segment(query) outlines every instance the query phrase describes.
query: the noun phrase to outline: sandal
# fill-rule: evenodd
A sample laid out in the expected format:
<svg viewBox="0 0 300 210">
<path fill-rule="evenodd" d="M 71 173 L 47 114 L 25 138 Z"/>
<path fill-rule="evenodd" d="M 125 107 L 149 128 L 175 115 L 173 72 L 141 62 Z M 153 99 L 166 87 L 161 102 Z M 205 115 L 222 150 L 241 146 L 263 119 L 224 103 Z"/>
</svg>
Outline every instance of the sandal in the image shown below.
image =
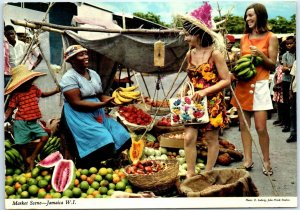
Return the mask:
<svg viewBox="0 0 300 210">
<path fill-rule="evenodd" d="M 273 171 L 271 167 L 268 171 L 263 167 L 263 174 L 267 176 L 270 175 L 268 176 L 272 176 L 273 175 Z"/>
<path fill-rule="evenodd" d="M 254 162 L 253 161 L 251 165 L 247 167 L 248 166 L 241 165 L 238 167 L 236 168 L 239 169 L 243 169 L 247 171 L 251 171 L 254 166 Z"/>
</svg>

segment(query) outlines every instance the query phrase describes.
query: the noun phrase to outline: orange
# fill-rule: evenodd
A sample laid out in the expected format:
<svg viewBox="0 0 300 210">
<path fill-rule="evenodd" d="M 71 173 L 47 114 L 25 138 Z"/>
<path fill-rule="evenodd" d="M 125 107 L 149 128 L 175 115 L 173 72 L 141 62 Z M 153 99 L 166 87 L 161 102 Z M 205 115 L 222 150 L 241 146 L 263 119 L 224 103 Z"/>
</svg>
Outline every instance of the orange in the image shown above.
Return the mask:
<svg viewBox="0 0 300 210">
<path fill-rule="evenodd" d="M 96 189 L 93 193 L 92 191 L 92 194 L 95 198 L 97 194 L 98 195 L 101 193 L 97 190 Z"/>
<path fill-rule="evenodd" d="M 48 199 L 52 198 L 52 195 L 49 193 L 47 193 L 44 198 Z"/>
<path fill-rule="evenodd" d="M 94 180 L 97 174 L 91 174 L 90 177 Z"/>
<path fill-rule="evenodd" d="M 77 179 L 74 180 L 74 184 L 77 188 L 79 184 L 79 180 Z"/>
<path fill-rule="evenodd" d="M 126 177 L 125 173 L 121 171 L 118 173 L 118 175 L 121 179 Z"/>
<path fill-rule="evenodd" d="M 90 177 L 87 177 L 86 181 L 91 185 L 93 183 L 94 179 Z"/>
<path fill-rule="evenodd" d="M 89 195 L 87 195 L 86 198 L 93 198 L 95 197 L 91 194 Z"/>
<path fill-rule="evenodd" d="M 86 181 L 87 180 L 87 176 L 85 175 L 81 175 L 80 177 L 82 181 Z"/>
<path fill-rule="evenodd" d="M 50 173 L 46 170 L 43 170 L 40 174 L 43 176 L 45 176 L 49 174 Z"/>
<path fill-rule="evenodd" d="M 121 177 L 117 176 L 113 178 L 113 183 L 117 184 L 120 180 L 120 178 Z"/>
<path fill-rule="evenodd" d="M 18 189 L 21 188 L 22 185 L 18 182 L 16 182 L 14 187 L 16 188 L 14 189 Z"/>
<path fill-rule="evenodd" d="M 25 172 L 25 176 L 28 180 L 28 178 L 31 178 L 31 172 L 27 172 L 26 174 Z"/>
</svg>

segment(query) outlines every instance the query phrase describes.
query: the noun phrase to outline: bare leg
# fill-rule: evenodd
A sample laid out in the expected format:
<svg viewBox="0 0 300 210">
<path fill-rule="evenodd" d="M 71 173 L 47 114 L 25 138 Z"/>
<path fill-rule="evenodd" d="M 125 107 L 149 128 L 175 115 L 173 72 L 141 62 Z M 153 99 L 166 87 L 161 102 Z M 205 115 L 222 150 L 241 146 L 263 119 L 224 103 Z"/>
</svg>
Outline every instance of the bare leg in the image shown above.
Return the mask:
<svg viewBox="0 0 300 210">
<path fill-rule="evenodd" d="M 218 136 L 219 130 L 213 130 L 209 131 L 206 131 L 205 136 L 205 140 L 207 141 L 208 145 L 207 163 L 205 169 L 205 171 L 209 171 L 212 170 L 216 162 L 219 152 L 219 147 Z"/>
<path fill-rule="evenodd" d="M 244 163 L 243 163 L 245 167 L 249 167 L 252 163 L 252 143 L 251 136 L 247 129 L 246 124 L 242 116 L 241 111 L 242 110 L 238 109 L 238 113 L 240 125 L 240 129 L 243 146 L 244 154 Z M 250 129 L 251 123 L 251 113 L 247 111 L 244 111 L 244 114 Z"/>
<path fill-rule="evenodd" d="M 32 170 L 34 166 L 34 162 L 37 156 L 41 151 L 43 148 L 43 147 L 47 141 L 49 137 L 48 136 L 44 136 L 40 138 L 40 142 L 38 143 L 31 156 L 27 157 L 26 161 L 29 163 L 29 168 L 30 172 Z"/>
<path fill-rule="evenodd" d="M 267 123 L 266 125 L 267 117 L 267 111 L 256 111 L 254 114 L 255 127 L 259 138 L 259 142 L 263 156 L 264 167 L 266 170 L 270 170 L 271 166 L 270 162 L 269 149 L 269 141 L 270 143 L 269 135 L 267 129 Z"/>
<path fill-rule="evenodd" d="M 187 127 L 185 128 L 184 145 L 185 154 L 187 166 L 187 173 L 186 177 L 189 178 L 195 175 L 195 168 L 197 153 L 196 148 L 196 144 L 198 132 L 198 130 L 192 127 Z"/>
<path fill-rule="evenodd" d="M 30 164 L 27 162 L 27 150 L 26 146 L 22 145 L 18 145 L 18 150 L 19 150 L 24 162 L 25 168 Z"/>
</svg>

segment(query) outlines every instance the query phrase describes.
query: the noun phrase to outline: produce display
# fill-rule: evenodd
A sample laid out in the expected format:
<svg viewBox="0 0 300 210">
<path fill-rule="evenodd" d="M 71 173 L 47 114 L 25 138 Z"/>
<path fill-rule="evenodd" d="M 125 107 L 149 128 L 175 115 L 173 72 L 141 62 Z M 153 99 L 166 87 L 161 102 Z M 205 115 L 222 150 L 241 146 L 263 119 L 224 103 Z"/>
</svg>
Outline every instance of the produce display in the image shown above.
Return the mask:
<svg viewBox="0 0 300 210">
<path fill-rule="evenodd" d="M 47 142 L 44 146 L 41 152 L 37 157 L 36 161 L 38 162 L 40 161 L 49 155 L 59 150 L 61 145 L 61 139 L 59 137 L 55 136 L 51 136 L 51 138 L 50 136 Z"/>
<path fill-rule="evenodd" d="M 137 86 L 132 86 L 130 87 L 125 88 L 121 87 L 117 88 L 112 94 L 112 97 L 114 97 L 114 102 L 119 105 L 129 103 L 137 99 L 141 96 L 141 92 L 139 91 L 134 91 L 139 87 Z"/>
<path fill-rule="evenodd" d="M 171 123 L 171 118 L 166 116 L 162 117 L 162 118 L 158 120 L 157 125 L 160 126 L 172 126 Z"/>
<path fill-rule="evenodd" d="M 13 149 L 13 145 L 8 139 L 4 141 L 5 149 L 5 161 L 8 166 L 17 167 L 15 168 L 21 167 L 25 164 L 23 164 L 23 159 L 19 151 L 14 148 Z"/>
<path fill-rule="evenodd" d="M 164 169 L 165 165 L 160 161 L 150 160 L 141 160 L 132 165 L 127 166 L 125 170 L 126 173 L 129 174 L 152 174 L 160 171 Z"/>
<path fill-rule="evenodd" d="M 236 63 L 236 65 L 231 71 L 238 80 L 249 80 L 256 75 L 256 69 L 255 67 L 262 64 L 263 59 L 261 57 L 257 56 L 253 56 L 250 54 L 249 54 L 242 56 Z"/>
<path fill-rule="evenodd" d="M 56 178 L 52 179 L 54 174 L 57 178 L 58 171 L 54 171 L 53 168 L 45 168 L 37 165 L 31 172 L 24 172 L 20 169 L 6 168 L 5 185 L 5 198 L 12 199 L 27 199 L 38 198 L 42 199 L 61 198 L 110 198 L 114 192 L 119 191 L 131 193 L 133 192 L 131 184 L 129 184 L 123 169 L 115 169 L 104 167 L 99 168 L 93 167 L 87 169 L 83 168 L 75 169 L 73 174 L 74 178 L 68 188 L 64 189 L 60 192 L 59 192 L 53 188 L 53 184 L 51 184 L 51 180 L 56 180 Z M 66 163 L 70 161 L 60 160 Z M 65 169 L 70 167 L 63 166 Z"/>
<path fill-rule="evenodd" d="M 152 122 L 152 118 L 149 114 L 138 108 L 133 105 L 130 105 L 126 106 L 121 106 L 118 111 L 119 115 L 124 118 L 127 122 L 132 123 L 138 125 L 144 125 L 144 126 L 148 125 Z"/>
<path fill-rule="evenodd" d="M 135 135 L 136 136 L 132 136 L 132 143 L 130 148 L 128 152 L 129 160 L 131 162 L 134 164 L 137 164 L 142 157 L 143 156 L 144 146 L 144 140 L 140 138 L 139 138 Z"/>
</svg>

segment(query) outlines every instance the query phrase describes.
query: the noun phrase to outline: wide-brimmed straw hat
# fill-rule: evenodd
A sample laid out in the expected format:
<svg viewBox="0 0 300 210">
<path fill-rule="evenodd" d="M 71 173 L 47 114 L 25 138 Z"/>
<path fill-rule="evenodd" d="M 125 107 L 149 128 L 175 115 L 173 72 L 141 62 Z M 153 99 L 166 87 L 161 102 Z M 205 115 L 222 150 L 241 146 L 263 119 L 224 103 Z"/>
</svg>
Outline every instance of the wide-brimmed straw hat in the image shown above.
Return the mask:
<svg viewBox="0 0 300 210">
<path fill-rule="evenodd" d="M 30 71 L 26 65 L 19 65 L 12 69 L 12 77 L 9 84 L 8 85 L 5 90 L 5 95 L 10 93 L 26 82 L 37 77 L 42 76 L 47 74 L 45 73 L 34 71 Z"/>
<path fill-rule="evenodd" d="M 66 49 L 66 50 L 64 54 L 64 58 L 66 62 L 72 57 L 78 53 L 85 51 L 86 51 L 88 50 L 80 45 L 72 45 L 70 46 Z"/>
<path fill-rule="evenodd" d="M 187 30 L 188 32 L 195 29 L 195 27 L 197 27 L 203 30 L 203 31 L 211 36 L 213 40 L 213 44 L 214 48 L 219 50 L 223 53 L 225 53 L 226 47 L 225 45 L 223 36 L 220 34 L 215 32 L 216 30 L 216 25 L 211 17 L 211 12 L 212 8 L 208 2 L 204 2 L 204 4 L 200 7 L 189 14 L 182 15 L 178 15 L 178 18 L 182 19 L 183 21 L 187 21 L 191 23 L 191 26 L 189 30 Z"/>
</svg>

